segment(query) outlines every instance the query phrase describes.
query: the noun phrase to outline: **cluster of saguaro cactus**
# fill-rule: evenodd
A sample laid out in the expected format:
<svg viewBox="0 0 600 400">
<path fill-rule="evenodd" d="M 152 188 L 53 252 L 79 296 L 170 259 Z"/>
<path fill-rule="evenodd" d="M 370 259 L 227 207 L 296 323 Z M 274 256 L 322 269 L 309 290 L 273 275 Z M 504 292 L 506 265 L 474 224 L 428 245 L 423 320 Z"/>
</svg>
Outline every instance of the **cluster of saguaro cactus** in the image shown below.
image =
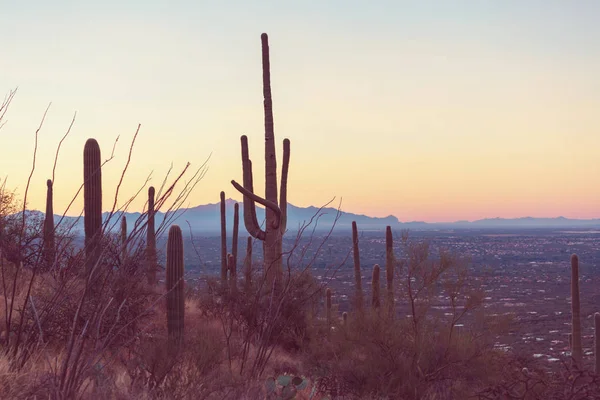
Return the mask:
<svg viewBox="0 0 600 400">
<path fill-rule="evenodd" d="M 47 181 L 47 191 L 46 208 L 43 232 L 43 253 L 44 269 L 49 270 L 51 269 L 54 263 L 56 251 L 55 246 L 55 233 L 53 209 L 53 182 L 49 178 Z"/>
<path fill-rule="evenodd" d="M 232 180 L 232 185 L 243 194 L 244 222 L 247 230 L 254 237 L 263 241 L 264 263 L 264 270 L 269 288 L 275 282 L 280 282 L 283 275 L 282 264 L 282 237 L 286 229 L 287 201 L 287 181 L 290 152 L 290 143 L 288 139 L 283 140 L 284 148 L 280 195 L 278 203 L 277 170 L 270 76 L 270 64 L 268 38 L 267 33 L 261 34 L 262 50 L 263 89 L 264 103 L 265 133 L 265 198 L 262 198 L 254 193 L 252 169 L 252 164 L 249 157 L 247 136 L 241 136 L 243 179 L 243 186 Z M 266 221 L 264 231 L 260 227 L 256 214 L 255 201 L 265 207 Z"/>
<path fill-rule="evenodd" d="M 182 233 L 180 227 L 176 225 L 172 225 L 169 230 L 167 248 L 166 277 L 167 303 L 167 320 L 168 334 L 171 341 L 178 343 L 182 342 L 184 329 L 184 311 L 185 307 L 184 298 L 184 281 L 183 277 L 184 271 L 184 253 Z"/>
<path fill-rule="evenodd" d="M 150 285 L 155 285 L 157 282 L 156 273 L 157 275 L 157 258 L 156 243 L 155 220 L 155 188 L 151 185 L 148 190 L 148 215 L 146 235 L 146 262 L 147 280 Z"/>
<path fill-rule="evenodd" d="M 84 217 L 85 242 L 86 258 L 85 267 L 86 275 L 90 273 L 99 261 L 101 253 L 102 215 L 102 190 L 101 167 L 101 154 L 98 142 L 90 137 L 85 144 L 84 149 Z"/>
<path fill-rule="evenodd" d="M 580 309 L 579 276 L 579 262 L 577 254 L 573 254 L 571 257 L 571 273 L 572 277 L 571 282 L 571 296 L 572 318 L 572 339 L 571 354 L 575 364 L 580 367 L 582 366 L 582 345 L 581 330 Z"/>
<path fill-rule="evenodd" d="M 227 240 L 226 217 L 226 206 L 225 193 L 221 190 L 220 197 L 220 210 L 221 232 L 221 281 L 224 288 L 227 284 L 227 280 L 230 279 L 230 287 L 232 291 L 237 291 L 237 262 L 238 244 L 239 222 L 239 204 L 235 202 L 234 207 L 233 229 L 232 246 L 231 254 L 227 252 Z"/>
</svg>

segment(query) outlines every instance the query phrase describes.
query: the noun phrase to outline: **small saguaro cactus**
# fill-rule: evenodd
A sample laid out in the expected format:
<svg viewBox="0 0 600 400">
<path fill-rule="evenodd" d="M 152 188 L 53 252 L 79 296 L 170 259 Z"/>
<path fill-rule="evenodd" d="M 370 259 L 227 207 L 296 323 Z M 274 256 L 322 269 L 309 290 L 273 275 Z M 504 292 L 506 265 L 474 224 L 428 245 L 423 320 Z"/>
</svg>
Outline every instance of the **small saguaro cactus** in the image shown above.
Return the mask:
<svg viewBox="0 0 600 400">
<path fill-rule="evenodd" d="M 43 236 L 43 251 L 44 269 L 49 270 L 51 269 L 54 263 L 56 251 L 55 248 L 55 233 L 53 209 L 53 182 L 49 178 L 47 181 L 47 197 Z"/>
<path fill-rule="evenodd" d="M 228 265 L 227 248 L 226 225 L 226 211 L 225 194 L 222 190 L 220 193 L 220 211 L 221 233 L 221 281 L 222 285 L 225 285 L 227 281 L 227 273 Z"/>
<path fill-rule="evenodd" d="M 232 293 L 238 292 L 237 291 L 237 271 L 233 254 L 229 253 L 227 255 L 227 259 L 229 274 L 230 289 Z"/>
<path fill-rule="evenodd" d="M 376 263 L 373 268 L 372 279 L 372 309 L 379 309 L 380 305 L 380 266 Z"/>
<path fill-rule="evenodd" d="M 182 231 L 178 225 L 172 225 L 169 230 L 167 248 L 166 278 L 167 302 L 167 324 L 169 339 L 176 343 L 180 343 L 183 339 L 184 325 L 184 311 L 185 307 L 184 298 L 184 253 Z"/>
<path fill-rule="evenodd" d="M 231 253 L 233 257 L 232 263 L 233 269 L 237 270 L 238 241 L 239 227 L 239 204 L 236 202 L 234 205 L 233 229 L 232 246 Z"/>
<path fill-rule="evenodd" d="M 244 263 L 245 285 L 245 291 L 248 292 L 251 290 L 252 284 L 252 237 L 248 236 L 247 240 L 246 255 Z"/>
<path fill-rule="evenodd" d="M 363 298 L 360 260 L 359 245 L 358 233 L 356 221 L 352 221 L 352 230 L 353 252 L 354 265 L 355 285 L 356 292 L 355 295 L 355 305 L 358 311 L 362 310 L 363 304 Z"/>
<path fill-rule="evenodd" d="M 581 331 L 579 285 L 579 262 L 577 254 L 573 254 L 571 257 L 571 271 L 572 275 L 571 280 L 571 293 L 572 323 L 572 338 L 571 355 L 575 364 L 580 368 L 582 367 L 582 344 Z"/>
<path fill-rule="evenodd" d="M 124 264 L 127 256 L 127 221 L 125 215 L 123 215 L 121 219 L 121 263 Z"/>
<path fill-rule="evenodd" d="M 146 235 L 146 266 L 148 285 L 155 285 L 157 282 L 157 256 L 156 243 L 155 220 L 155 188 L 151 185 L 148 190 L 148 211 L 147 213 L 148 217 Z"/>
<path fill-rule="evenodd" d="M 102 190 L 101 167 L 101 154 L 98 142 L 95 139 L 91 138 L 85 143 L 83 156 L 84 160 L 84 224 L 85 238 L 86 260 L 86 273 L 88 274 L 93 270 L 100 258 L 101 252 L 102 218 Z"/>
<path fill-rule="evenodd" d="M 393 248 L 393 239 L 391 227 L 387 225 L 386 230 L 386 278 L 387 282 L 386 301 L 388 315 L 391 319 L 393 317 L 395 312 L 393 279 L 394 277 L 394 261 L 395 263 Z"/>
<path fill-rule="evenodd" d="M 347 312 L 343 312 L 342 314 L 342 318 L 343 326 L 346 327 L 347 327 L 348 312 L 347 314 Z"/>
<path fill-rule="evenodd" d="M 327 328 L 331 327 L 332 319 L 332 309 L 331 311 L 332 305 L 332 293 L 330 288 L 326 288 L 326 314 Z"/>
<path fill-rule="evenodd" d="M 596 313 L 595 312 L 594 317 L 595 337 L 594 344 L 595 350 L 594 348 L 595 354 L 595 373 L 600 376 L 600 313 Z"/>
<path fill-rule="evenodd" d="M 262 60 L 265 130 L 265 195 L 264 199 L 254 193 L 252 169 L 252 163 L 249 157 L 247 136 L 241 136 L 243 180 L 243 187 L 234 180 L 231 181 L 232 185 L 243 194 L 244 218 L 245 226 L 251 236 L 263 241 L 264 261 L 264 270 L 268 287 L 272 287 L 273 281 L 280 283 L 283 277 L 282 260 L 282 237 L 286 229 L 287 209 L 287 182 L 290 153 L 290 143 L 288 139 L 283 140 L 283 160 L 280 195 L 278 203 L 277 171 L 270 75 L 270 66 L 268 36 L 264 32 L 261 36 L 262 48 Z M 260 227 L 256 214 L 255 202 L 265 206 L 266 219 L 264 231 Z"/>
</svg>

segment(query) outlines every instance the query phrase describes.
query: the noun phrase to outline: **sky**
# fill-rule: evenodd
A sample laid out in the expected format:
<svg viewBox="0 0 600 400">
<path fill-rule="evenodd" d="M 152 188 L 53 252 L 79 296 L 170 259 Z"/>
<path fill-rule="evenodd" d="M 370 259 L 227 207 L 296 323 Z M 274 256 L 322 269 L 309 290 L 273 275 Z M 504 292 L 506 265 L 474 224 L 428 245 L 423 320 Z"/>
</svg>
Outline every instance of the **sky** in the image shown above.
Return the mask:
<svg viewBox="0 0 600 400">
<path fill-rule="evenodd" d="M 54 187 L 55 213 L 63 213 L 83 181 L 82 153 L 85 141 L 92 136 L 100 142 L 103 158 L 108 158 L 118 137 L 114 157 L 103 169 L 104 208 L 109 209 L 137 126 L 142 124 L 119 199 L 120 204 L 134 194 L 152 171 L 151 183 L 158 186 L 172 163 L 175 172 L 189 163 L 197 167 L 210 156 L 207 174 L 189 198 L 189 206 L 217 202 L 221 190 L 234 199 L 242 200 L 229 181 L 241 181 L 240 135 L 248 134 L 257 192 L 264 195 L 264 137 L 261 78 L 260 33 L 269 33 L 275 131 L 280 175 L 283 138 L 291 139 L 291 154 L 288 199 L 294 206 L 322 205 L 335 197 L 345 211 L 374 216 L 394 215 L 402 221 L 442 222 L 497 217 L 541 217 L 600 218 L 600 74 L 600 1 L 505 0 L 501 1 L 275 1 L 105 1 L 65 0 L 20 2 L 0 0 L 0 94 L 19 87 L 0 131 L 0 179 L 22 196 L 31 170 L 35 133 L 48 103 L 52 103 L 39 135 L 37 160 L 28 199 L 30 209 L 44 209 L 46 179 L 51 177 L 56 148 L 77 111 L 76 121 L 59 154 Z M 78 215 L 82 208 L 81 195 L 67 214 Z M 129 209 L 142 210 L 146 198 L 141 195 Z"/>
</svg>

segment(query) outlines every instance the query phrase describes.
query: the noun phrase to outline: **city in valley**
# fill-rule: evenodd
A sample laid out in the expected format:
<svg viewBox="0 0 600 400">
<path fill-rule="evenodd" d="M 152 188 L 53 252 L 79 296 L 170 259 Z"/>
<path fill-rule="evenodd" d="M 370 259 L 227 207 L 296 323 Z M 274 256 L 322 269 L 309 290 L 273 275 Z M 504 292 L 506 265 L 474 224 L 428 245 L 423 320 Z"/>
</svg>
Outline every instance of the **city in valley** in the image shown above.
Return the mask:
<svg viewBox="0 0 600 400">
<path fill-rule="evenodd" d="M 591 355 L 594 335 L 593 315 L 597 310 L 594 306 L 600 302 L 600 252 L 600 230 L 580 230 L 531 229 L 527 230 L 457 230 L 409 231 L 409 242 L 429 241 L 434 257 L 437 249 L 446 249 L 468 259 L 469 272 L 468 285 L 482 290 L 485 294 L 483 306 L 487 316 L 511 316 L 508 333 L 495 337 L 495 346 L 507 351 L 522 352 L 545 361 L 549 368 L 569 356 L 569 335 L 571 331 L 571 312 L 570 293 L 571 275 L 570 260 L 571 254 L 578 254 L 580 262 L 580 284 L 583 348 L 586 355 Z M 339 312 L 349 311 L 354 285 L 351 230 L 346 235 L 338 229 L 335 234 L 317 233 L 311 236 L 309 231 L 299 240 L 294 232 L 284 238 L 284 247 L 299 263 L 299 268 L 309 267 L 316 278 L 333 290 L 333 302 L 338 305 Z M 186 274 L 190 283 L 201 276 L 218 276 L 220 268 L 220 237 L 216 235 L 188 235 L 185 248 Z M 385 265 L 385 231 L 367 231 L 360 233 L 359 242 L 363 286 L 369 299 L 372 266 L 375 264 Z M 402 231 L 394 231 L 394 252 L 397 259 L 403 258 Z M 255 243 L 253 265 L 260 269 L 261 243 Z M 432 303 L 432 309 L 442 312 L 449 307 L 444 296 L 440 296 L 438 305 Z M 245 256 L 246 240 L 240 240 L 238 260 Z M 398 298 L 397 303 L 400 317 L 404 310 Z M 385 281 L 383 273 L 381 278 L 383 287 Z"/>
</svg>

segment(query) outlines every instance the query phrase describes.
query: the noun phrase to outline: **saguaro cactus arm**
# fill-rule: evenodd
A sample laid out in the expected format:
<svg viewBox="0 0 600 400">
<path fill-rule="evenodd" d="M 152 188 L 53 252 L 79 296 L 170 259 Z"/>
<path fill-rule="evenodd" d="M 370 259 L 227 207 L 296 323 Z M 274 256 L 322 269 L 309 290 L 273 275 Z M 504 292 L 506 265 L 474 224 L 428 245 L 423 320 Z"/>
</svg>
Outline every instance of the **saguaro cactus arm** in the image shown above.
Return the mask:
<svg viewBox="0 0 600 400">
<path fill-rule="evenodd" d="M 230 181 L 234 187 L 239 191 L 246 197 L 251 198 L 252 202 L 256 202 L 266 207 L 274 212 L 278 216 L 273 223 L 272 228 L 276 229 L 279 228 L 282 213 L 278 205 L 259 196 L 241 186 L 234 180 Z M 252 234 L 254 230 L 251 231 L 247 226 L 248 231 Z M 258 228 L 259 231 L 264 234 L 264 232 Z M 246 216 L 244 216 L 245 222 L 246 224 Z M 259 239 L 261 237 L 254 236 Z M 246 201 L 243 202 L 246 203 Z"/>
</svg>

